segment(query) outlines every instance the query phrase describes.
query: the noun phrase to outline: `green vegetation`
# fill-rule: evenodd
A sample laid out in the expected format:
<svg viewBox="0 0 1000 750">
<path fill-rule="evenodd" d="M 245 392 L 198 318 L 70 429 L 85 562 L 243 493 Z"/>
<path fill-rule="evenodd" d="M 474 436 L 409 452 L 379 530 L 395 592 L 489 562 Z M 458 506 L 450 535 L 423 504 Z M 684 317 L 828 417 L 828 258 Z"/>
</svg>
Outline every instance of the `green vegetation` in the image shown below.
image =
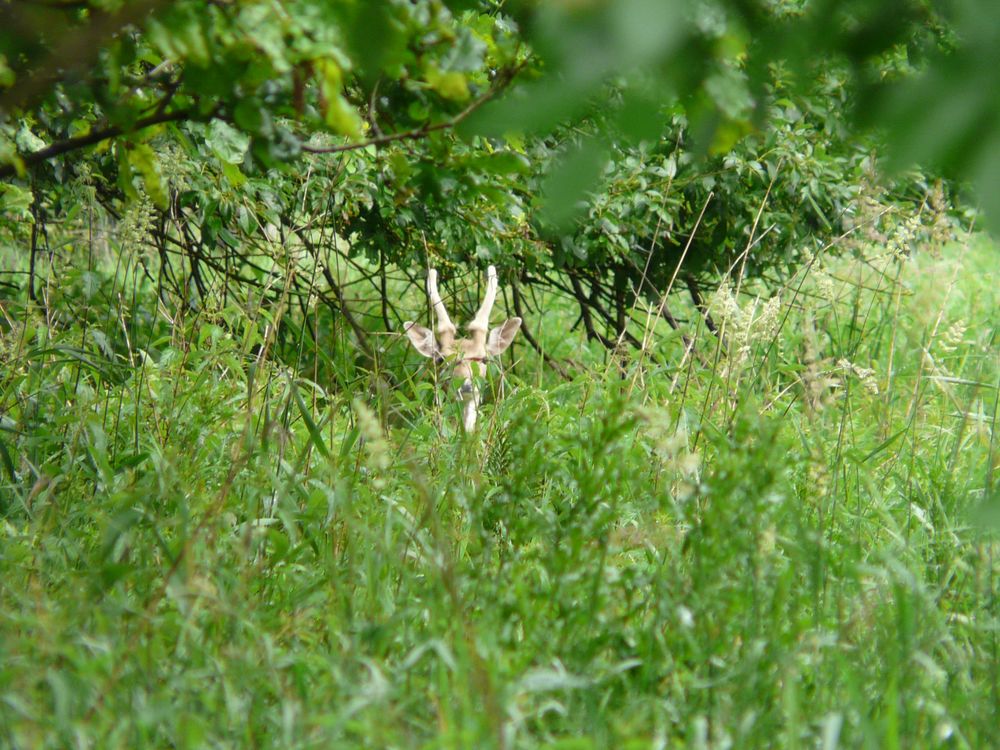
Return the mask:
<svg viewBox="0 0 1000 750">
<path fill-rule="evenodd" d="M 587 0 L 335 0 L 330 3 L 184 0 L 10 1 L 0 34 L 0 747 L 550 748 L 979 748 L 1000 746 L 1000 509 L 998 245 L 981 230 L 998 217 L 997 4 L 986 0 Z M 430 322 L 422 280 L 434 266 L 456 323 L 470 320 L 488 264 L 500 270 L 495 322 L 516 314 L 525 324 L 501 362 L 491 362 L 476 434 L 462 432 L 459 401 L 401 335 L 402 321 Z"/>
<path fill-rule="evenodd" d="M 647 356 L 618 358 L 565 332 L 574 312 L 555 299 L 531 322 L 547 353 L 582 366 L 565 381 L 523 346 L 507 370 L 505 396 L 485 407 L 479 436 L 464 439 L 453 402 L 434 406 L 433 388 L 400 337 L 382 339 L 388 380 L 357 370 L 336 347 L 296 360 L 301 334 L 274 335 L 283 311 L 233 305 L 168 321 L 148 279 L 96 245 L 91 270 L 62 282 L 76 306 L 72 316 L 9 309 L 3 344 L 0 516 L 0 725 L 5 746 L 538 747 L 986 747 L 996 745 L 998 586 L 995 536 L 982 533 L 985 494 L 995 483 L 1000 290 L 990 280 L 997 248 L 979 240 L 917 248 L 905 222 L 888 230 L 888 248 L 866 243 L 852 260 L 815 260 L 768 301 L 723 285 L 712 303 L 726 348 L 700 324 L 691 326 L 692 352 L 676 332 L 658 330 Z M 351 386 L 336 389 L 308 374 L 330 368 Z"/>
</svg>

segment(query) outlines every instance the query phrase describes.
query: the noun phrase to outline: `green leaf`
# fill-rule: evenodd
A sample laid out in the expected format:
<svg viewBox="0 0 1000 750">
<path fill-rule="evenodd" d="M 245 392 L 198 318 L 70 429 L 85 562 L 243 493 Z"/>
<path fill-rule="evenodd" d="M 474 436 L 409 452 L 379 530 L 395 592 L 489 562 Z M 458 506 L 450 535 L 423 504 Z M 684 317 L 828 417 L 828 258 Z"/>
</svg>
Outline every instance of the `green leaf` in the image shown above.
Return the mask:
<svg viewBox="0 0 1000 750">
<path fill-rule="evenodd" d="M 546 222 L 556 227 L 565 227 L 585 209 L 582 202 L 588 191 L 594 188 L 601 170 L 607 159 L 607 152 L 604 145 L 593 140 L 587 140 L 557 162 L 550 173 L 545 177 L 542 187 L 542 197 L 543 201 L 542 216 Z"/>
<path fill-rule="evenodd" d="M 228 182 L 235 188 L 242 188 L 245 184 L 247 180 L 246 176 L 237 165 L 222 161 L 222 171 Z"/>
<path fill-rule="evenodd" d="M 15 480 L 15 466 L 8 448 L 3 439 L 0 439 L 0 462 L 5 470 L 7 471 L 9 477 L 12 482 Z"/>
<path fill-rule="evenodd" d="M 520 86 L 503 97 L 480 108 L 459 127 L 460 132 L 498 137 L 505 136 L 508 132 L 521 133 L 539 133 L 555 128 L 559 123 L 572 118 L 586 106 L 585 95 L 572 87 L 551 79 L 544 80 Z"/>
<path fill-rule="evenodd" d="M 432 67 L 427 70 L 426 77 L 431 89 L 446 99 L 459 102 L 468 100 L 470 96 L 467 78 L 463 73 L 456 71 L 441 71 L 436 68 Z"/>
<path fill-rule="evenodd" d="M 15 83 L 16 77 L 13 71 L 9 66 L 5 55 L 0 54 L 0 87 L 9 88 Z"/>
<path fill-rule="evenodd" d="M 334 132 L 351 137 L 356 137 L 360 135 L 363 129 L 361 117 L 342 95 L 343 72 L 341 66 L 335 61 L 331 59 L 324 59 L 315 64 L 316 71 L 320 78 L 324 118 L 326 123 Z"/>
<path fill-rule="evenodd" d="M 20 150 L 25 153 L 31 153 L 39 151 L 43 149 L 47 146 L 46 142 L 33 133 L 27 123 L 23 123 L 15 137 L 15 143 Z"/>
<path fill-rule="evenodd" d="M 487 45 L 481 40 L 468 27 L 460 27 L 458 31 L 458 37 L 440 63 L 440 68 L 447 71 L 472 72 L 479 70 L 483 64 L 483 60 L 487 50 Z"/>
<path fill-rule="evenodd" d="M 488 175 L 504 176 L 509 175 L 527 175 L 531 173 L 531 162 L 524 156 L 515 151 L 503 150 L 478 156 L 469 160 L 469 167 L 482 173 Z M 484 185 L 479 188 L 486 191 L 488 186 Z"/>
<path fill-rule="evenodd" d="M 223 162 L 231 164 L 239 164 L 243 162 L 250 142 L 249 136 L 221 120 L 213 120 L 208 129 L 206 136 L 206 143 Z"/>
<path fill-rule="evenodd" d="M 307 407 L 300 394 L 297 386 L 294 380 L 290 380 L 291 391 L 297 406 L 305 424 L 310 437 L 310 441 L 323 456 L 328 459 L 330 458 L 330 453 L 326 445 L 321 432 L 312 417 L 311 410 Z"/>
<path fill-rule="evenodd" d="M 133 183 L 133 179 L 134 173 L 130 158 L 128 144 L 126 143 L 118 143 L 115 149 L 118 169 L 117 180 L 118 186 L 129 200 L 136 201 L 140 198 Z"/>
<path fill-rule="evenodd" d="M 353 138 L 360 136 L 363 130 L 363 123 L 361 117 L 342 95 L 338 93 L 332 99 L 327 101 L 325 117 L 326 124 L 335 132 Z"/>
<path fill-rule="evenodd" d="M 30 191 L 15 184 L 0 184 L 0 211 L 13 217 L 30 220 L 31 216 L 32 195 Z"/>
<path fill-rule="evenodd" d="M 418 101 L 414 101 L 409 104 L 407 111 L 408 116 L 412 119 L 419 122 L 426 120 L 430 117 L 430 111 L 425 103 Z"/>
<path fill-rule="evenodd" d="M 262 102 L 256 98 L 249 97 L 240 100 L 235 107 L 233 113 L 233 120 L 239 128 L 248 133 L 266 133 L 271 130 L 271 119 L 270 114 L 263 106 Z"/>
<path fill-rule="evenodd" d="M 131 164 L 138 172 L 142 178 L 146 193 L 159 208 L 164 209 L 168 206 L 168 196 L 161 176 L 158 158 L 152 148 L 146 144 L 138 144 L 128 151 L 128 157 Z"/>
</svg>

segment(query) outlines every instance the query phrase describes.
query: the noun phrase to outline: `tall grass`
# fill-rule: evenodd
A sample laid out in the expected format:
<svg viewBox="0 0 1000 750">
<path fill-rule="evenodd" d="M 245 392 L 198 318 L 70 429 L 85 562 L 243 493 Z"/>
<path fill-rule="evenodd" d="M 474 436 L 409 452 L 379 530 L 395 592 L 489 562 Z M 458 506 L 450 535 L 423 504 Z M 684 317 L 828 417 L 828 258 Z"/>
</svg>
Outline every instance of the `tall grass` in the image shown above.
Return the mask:
<svg viewBox="0 0 1000 750">
<path fill-rule="evenodd" d="M 455 405 L 394 337 L 361 370 L 345 340 L 312 352 L 301 327 L 329 328 L 334 321 L 243 304 L 170 319 L 136 269 L 97 261 L 50 290 L 49 309 L 9 307 L 10 325 L 0 340 L 0 743 L 10 747 L 441 747 L 464 748 L 987 747 L 999 744 L 998 546 L 988 518 L 996 503 L 999 292 L 995 245 L 974 240 L 942 248 L 913 248 L 910 258 L 870 249 L 855 260 L 817 261 L 767 300 L 736 280 L 716 294 L 711 309 L 723 335 L 710 335 L 695 310 L 686 311 L 693 348 L 678 334 L 657 329 L 644 356 L 613 356 L 566 333 L 574 314 L 556 299 L 530 324 L 549 355 L 579 364 L 565 381 L 522 345 L 499 398 L 485 405 L 478 436 L 463 437 Z"/>
</svg>

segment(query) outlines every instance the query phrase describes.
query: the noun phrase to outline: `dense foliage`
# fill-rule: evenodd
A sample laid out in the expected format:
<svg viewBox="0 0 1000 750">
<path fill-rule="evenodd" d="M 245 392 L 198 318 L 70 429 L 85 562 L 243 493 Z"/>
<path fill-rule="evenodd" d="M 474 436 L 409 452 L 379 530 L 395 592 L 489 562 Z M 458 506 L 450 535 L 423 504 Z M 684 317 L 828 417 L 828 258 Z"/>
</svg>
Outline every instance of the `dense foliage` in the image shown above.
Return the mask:
<svg viewBox="0 0 1000 750">
<path fill-rule="evenodd" d="M 348 322 L 352 316 L 337 284 L 337 269 L 364 261 L 371 283 L 366 299 L 384 296 L 387 265 L 413 276 L 428 265 L 496 263 L 525 285 L 560 289 L 576 299 L 590 337 L 636 343 L 627 316 L 638 300 L 685 288 L 696 298 L 736 261 L 745 275 L 784 275 L 832 237 L 871 221 L 871 204 L 933 207 L 920 215 L 936 219 L 949 198 L 919 173 L 891 179 L 880 176 L 875 138 L 859 138 L 851 113 L 869 94 L 873 80 L 919 81 L 912 71 L 939 46 L 968 53 L 961 14 L 953 30 L 921 3 L 898 2 L 878 13 L 867 4 L 788 4 L 665 3 L 636 0 L 578 8 L 556 4 L 397 2 L 276 4 L 183 2 L 55 6 L 15 3 L 5 35 L 0 153 L 9 182 L 2 187 L 3 216 L 17 243 L 41 253 L 48 221 L 75 222 L 78 228 L 128 215 L 139 232 L 123 235 L 152 245 L 143 265 L 178 300 L 226 298 L 251 284 L 279 299 L 269 275 L 292 255 L 318 261 L 291 283 L 297 298 L 322 298 Z M 378 326 L 394 329 L 399 320 L 387 309 Z M 35 297 L 35 278 L 15 286 Z M 682 283 L 670 284 L 684 258 Z"/>
</svg>

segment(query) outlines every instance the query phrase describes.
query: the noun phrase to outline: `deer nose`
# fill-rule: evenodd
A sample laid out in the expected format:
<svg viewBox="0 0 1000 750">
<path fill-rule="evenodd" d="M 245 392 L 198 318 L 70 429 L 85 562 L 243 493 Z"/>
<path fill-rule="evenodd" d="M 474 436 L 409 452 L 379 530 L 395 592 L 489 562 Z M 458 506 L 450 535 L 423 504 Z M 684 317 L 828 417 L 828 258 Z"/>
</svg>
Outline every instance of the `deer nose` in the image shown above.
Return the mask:
<svg viewBox="0 0 1000 750">
<path fill-rule="evenodd" d="M 474 394 L 474 388 L 470 379 L 466 379 L 459 388 L 459 394 L 464 397 Z"/>
</svg>

